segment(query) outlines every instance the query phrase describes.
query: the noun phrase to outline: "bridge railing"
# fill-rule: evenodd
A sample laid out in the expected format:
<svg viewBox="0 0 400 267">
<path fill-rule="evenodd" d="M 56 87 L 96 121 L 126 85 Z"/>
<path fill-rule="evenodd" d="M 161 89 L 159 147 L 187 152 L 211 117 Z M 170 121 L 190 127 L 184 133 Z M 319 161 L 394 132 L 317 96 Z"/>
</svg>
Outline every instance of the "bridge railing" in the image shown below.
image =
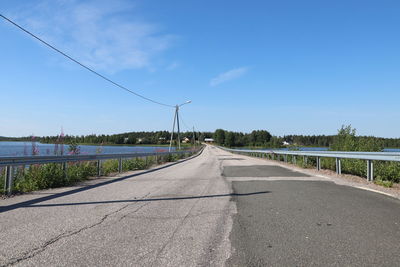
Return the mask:
<svg viewBox="0 0 400 267">
<path fill-rule="evenodd" d="M 232 149 L 221 147 L 221 149 L 235 153 L 243 154 L 247 154 L 252 156 L 263 157 L 270 156 L 273 160 L 276 156 L 280 161 L 280 157 L 283 156 L 284 161 L 287 162 L 287 156 L 290 155 L 295 164 L 297 156 L 302 156 L 305 162 L 307 162 L 307 157 L 312 157 L 316 158 L 316 166 L 317 170 L 321 170 L 321 158 L 335 158 L 336 172 L 337 174 L 341 174 L 341 159 L 352 159 L 365 160 L 367 165 L 367 181 L 373 181 L 374 175 L 373 161 L 391 161 L 400 162 L 400 152 L 358 152 L 350 151 L 352 152 L 342 151 L 295 151 L 273 150 L 256 150 L 236 149 Z"/>
<path fill-rule="evenodd" d="M 194 149 L 168 152 L 153 152 L 131 153 L 98 154 L 78 155 L 62 155 L 40 156 L 24 156 L 8 157 L 10 156 L 0 157 L 0 168 L 5 167 L 4 193 L 9 194 L 12 192 L 12 188 L 14 175 L 13 168 L 17 166 L 28 166 L 38 164 L 58 163 L 62 164 L 64 172 L 66 171 L 66 164 L 69 162 L 82 162 L 97 161 L 97 175 L 100 176 L 101 174 L 102 161 L 116 159 L 118 160 L 118 172 L 121 173 L 122 169 L 123 160 L 126 159 L 139 158 L 156 157 L 156 159 L 173 155 L 181 155 L 190 156 L 199 152 L 204 147 L 199 147 Z"/>
</svg>

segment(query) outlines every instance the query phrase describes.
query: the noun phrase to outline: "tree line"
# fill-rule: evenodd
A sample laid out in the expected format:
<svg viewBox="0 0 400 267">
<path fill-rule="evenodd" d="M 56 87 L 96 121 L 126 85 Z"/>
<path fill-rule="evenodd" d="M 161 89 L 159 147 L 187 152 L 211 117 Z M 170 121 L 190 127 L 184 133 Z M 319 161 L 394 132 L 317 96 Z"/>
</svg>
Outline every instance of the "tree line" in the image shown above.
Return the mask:
<svg viewBox="0 0 400 267">
<path fill-rule="evenodd" d="M 336 150 L 352 150 L 379 151 L 385 148 L 400 148 L 400 138 L 387 138 L 368 136 L 357 136 L 355 130 L 350 126 L 342 126 L 337 135 L 296 135 L 274 136 L 270 134 L 267 130 L 255 130 L 249 133 L 236 132 L 218 129 L 214 132 L 213 137 L 217 144 L 228 147 L 253 147 L 276 148 L 287 146 L 306 146 L 321 147 L 336 148 Z M 343 144 L 343 140 L 337 140 L 343 137 L 343 133 L 348 134 L 345 136 L 351 136 L 351 139 L 354 144 L 352 148 L 348 146 L 344 148 L 337 144 Z"/>
<path fill-rule="evenodd" d="M 332 147 L 338 135 L 295 135 L 275 136 L 266 130 L 255 130 L 249 133 L 238 132 L 221 129 L 211 132 L 195 132 L 196 140 L 202 141 L 206 138 L 213 138 L 217 144 L 229 147 L 254 147 L 275 148 L 284 147 L 285 145 L 298 146 Z M 143 131 L 139 132 L 131 132 L 107 135 L 98 135 L 94 134 L 88 135 L 63 135 L 36 137 L 35 140 L 42 143 L 67 144 L 75 143 L 80 144 L 129 144 L 133 145 L 138 144 L 169 144 L 171 132 L 167 131 L 153 131 L 149 132 Z M 353 133 L 352 140 L 356 143 L 372 143 L 382 148 L 400 148 L 400 138 L 385 138 L 369 136 L 357 136 Z M 32 137 L 4 137 L 0 136 L 0 141 L 32 141 Z M 181 132 L 181 139 L 187 137 L 192 143 L 193 132 Z M 351 126 L 343 126 L 341 130 L 346 129 L 348 132 Z M 176 141 L 176 132 L 174 138 Z"/>
</svg>

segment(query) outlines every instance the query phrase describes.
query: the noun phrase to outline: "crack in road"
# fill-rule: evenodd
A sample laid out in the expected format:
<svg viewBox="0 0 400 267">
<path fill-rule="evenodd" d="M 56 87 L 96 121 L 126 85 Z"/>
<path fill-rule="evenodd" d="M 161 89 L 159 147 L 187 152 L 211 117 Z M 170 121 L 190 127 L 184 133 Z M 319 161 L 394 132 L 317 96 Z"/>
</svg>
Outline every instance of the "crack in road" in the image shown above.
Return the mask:
<svg viewBox="0 0 400 267">
<path fill-rule="evenodd" d="M 105 215 L 97 222 L 74 231 L 69 231 L 62 233 L 55 237 L 47 241 L 43 244 L 42 245 L 22 254 L 21 256 L 17 258 L 13 258 L 7 263 L 3 265 L 1 265 L 1 267 L 10 266 L 22 261 L 32 258 L 38 254 L 46 250 L 47 247 L 62 239 L 70 237 L 78 234 L 86 230 L 93 228 L 102 224 L 109 217 L 123 210 L 129 206 L 137 203 L 130 203 L 118 209 Z M 141 206 L 132 213 L 134 213 L 141 209 L 143 207 L 149 203 L 145 203 L 145 204 Z M 147 197 L 150 193 L 149 191 L 149 193 L 142 197 L 143 198 Z"/>
<path fill-rule="evenodd" d="M 155 257 L 155 258 L 151 264 L 151 266 L 155 266 L 154 265 L 157 260 L 159 256 L 164 250 L 168 244 L 172 241 L 175 235 L 181 227 L 185 222 L 194 208 L 200 200 L 201 199 L 197 199 L 193 205 L 191 207 L 187 213 L 177 227 L 176 227 L 171 235 L 165 243 L 157 253 Z M 205 188 L 201 193 L 201 195 L 204 195 L 210 188 L 212 184 L 212 183 L 209 182 L 205 187 Z"/>
</svg>

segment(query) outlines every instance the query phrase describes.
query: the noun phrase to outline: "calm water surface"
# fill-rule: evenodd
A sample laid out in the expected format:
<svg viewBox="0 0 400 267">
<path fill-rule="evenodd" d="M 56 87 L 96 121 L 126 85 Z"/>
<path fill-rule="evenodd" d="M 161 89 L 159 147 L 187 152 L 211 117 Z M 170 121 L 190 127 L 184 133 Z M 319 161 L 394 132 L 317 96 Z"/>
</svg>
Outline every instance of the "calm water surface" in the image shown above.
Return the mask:
<svg viewBox="0 0 400 267">
<path fill-rule="evenodd" d="M 80 154 L 113 153 L 124 153 L 147 152 L 164 151 L 168 151 L 168 147 L 152 146 L 105 146 L 79 145 L 80 150 Z M 18 142 L 0 141 L 0 156 L 17 156 L 32 155 L 32 142 Z M 56 145 L 54 144 L 43 144 L 36 141 L 36 146 L 40 155 L 55 155 Z M 68 154 L 69 145 L 63 145 L 64 154 Z M 58 145 L 58 152 L 60 153 L 62 149 L 61 145 Z M 175 150 L 174 146 L 172 149 Z"/>
</svg>

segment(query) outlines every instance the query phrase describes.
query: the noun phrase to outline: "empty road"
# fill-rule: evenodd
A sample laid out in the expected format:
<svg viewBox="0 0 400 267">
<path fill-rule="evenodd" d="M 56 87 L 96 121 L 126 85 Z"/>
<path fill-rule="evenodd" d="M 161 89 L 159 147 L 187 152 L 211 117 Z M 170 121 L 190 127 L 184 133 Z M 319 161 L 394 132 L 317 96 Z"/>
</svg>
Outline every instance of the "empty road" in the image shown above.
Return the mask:
<svg viewBox="0 0 400 267">
<path fill-rule="evenodd" d="M 400 261 L 400 201 L 384 195 L 337 184 L 327 179 L 286 169 L 266 160 L 232 154 L 207 145 L 201 155 L 181 162 L 162 165 L 149 170 L 130 172 L 116 177 L 97 179 L 75 187 L 47 190 L 0 200 L 0 266 L 235 266 L 372 266 L 398 266 Z"/>
</svg>

